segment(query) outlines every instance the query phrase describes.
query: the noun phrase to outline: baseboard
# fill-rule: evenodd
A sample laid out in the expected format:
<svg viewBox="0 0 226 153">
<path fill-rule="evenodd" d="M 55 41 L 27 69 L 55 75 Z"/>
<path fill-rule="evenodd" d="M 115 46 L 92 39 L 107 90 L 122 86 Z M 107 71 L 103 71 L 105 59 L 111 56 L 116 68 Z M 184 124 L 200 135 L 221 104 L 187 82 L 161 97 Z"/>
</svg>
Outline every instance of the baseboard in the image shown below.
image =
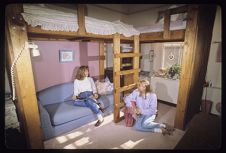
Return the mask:
<svg viewBox="0 0 226 153">
<path fill-rule="evenodd" d="M 158 100 L 158 102 L 171 106 L 176 107 L 177 105 L 172 103 L 160 100 Z"/>
</svg>

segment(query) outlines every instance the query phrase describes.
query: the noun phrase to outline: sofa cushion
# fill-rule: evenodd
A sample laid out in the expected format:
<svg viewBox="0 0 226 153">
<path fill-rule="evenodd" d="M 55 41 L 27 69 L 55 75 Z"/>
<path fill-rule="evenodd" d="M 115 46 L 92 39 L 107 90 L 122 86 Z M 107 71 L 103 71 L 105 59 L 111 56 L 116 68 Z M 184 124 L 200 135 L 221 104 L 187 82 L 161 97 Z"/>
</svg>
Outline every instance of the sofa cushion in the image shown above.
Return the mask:
<svg viewBox="0 0 226 153">
<path fill-rule="evenodd" d="M 73 82 L 68 82 L 70 83 L 65 83 L 57 85 L 50 87 L 38 92 L 37 95 L 37 96 L 39 100 L 43 106 L 45 105 L 57 103 L 67 101 L 71 99 L 69 98 L 73 95 L 74 87 Z"/>
<path fill-rule="evenodd" d="M 56 126 L 74 120 L 93 114 L 93 112 L 87 107 L 83 107 L 75 106 L 73 105 L 73 101 L 69 101 L 67 102 L 51 104 L 44 106 L 49 114 L 50 115 L 50 119 L 52 123 L 52 125 Z"/>
</svg>

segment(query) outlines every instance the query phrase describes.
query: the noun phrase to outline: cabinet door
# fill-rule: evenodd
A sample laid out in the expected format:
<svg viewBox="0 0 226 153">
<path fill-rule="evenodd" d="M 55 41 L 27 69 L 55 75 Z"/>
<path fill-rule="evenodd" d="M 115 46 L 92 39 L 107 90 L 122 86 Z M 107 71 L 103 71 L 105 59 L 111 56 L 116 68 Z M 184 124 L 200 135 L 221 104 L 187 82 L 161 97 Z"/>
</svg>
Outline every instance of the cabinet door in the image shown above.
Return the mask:
<svg viewBox="0 0 226 153">
<path fill-rule="evenodd" d="M 151 83 L 152 87 L 158 98 L 160 100 L 172 103 L 177 104 L 178 93 L 179 89 L 179 80 L 173 80 L 156 77 L 152 77 L 154 78 L 151 78 Z"/>
</svg>

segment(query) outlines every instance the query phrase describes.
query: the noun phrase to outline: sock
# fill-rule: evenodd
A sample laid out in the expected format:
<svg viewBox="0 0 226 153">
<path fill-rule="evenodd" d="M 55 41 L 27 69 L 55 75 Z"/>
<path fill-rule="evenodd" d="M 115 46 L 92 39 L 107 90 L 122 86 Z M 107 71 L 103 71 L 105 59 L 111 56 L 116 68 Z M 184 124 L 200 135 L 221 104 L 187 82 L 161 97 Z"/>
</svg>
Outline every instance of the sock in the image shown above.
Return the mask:
<svg viewBox="0 0 226 153">
<path fill-rule="evenodd" d="M 160 128 L 154 128 L 154 132 L 158 133 L 162 133 L 162 129 Z"/>
<path fill-rule="evenodd" d="M 99 113 L 97 114 L 98 120 L 103 121 L 103 118 L 101 114 Z"/>
<path fill-rule="evenodd" d="M 160 128 L 161 127 L 165 128 L 167 126 L 164 124 L 160 124 Z"/>
</svg>

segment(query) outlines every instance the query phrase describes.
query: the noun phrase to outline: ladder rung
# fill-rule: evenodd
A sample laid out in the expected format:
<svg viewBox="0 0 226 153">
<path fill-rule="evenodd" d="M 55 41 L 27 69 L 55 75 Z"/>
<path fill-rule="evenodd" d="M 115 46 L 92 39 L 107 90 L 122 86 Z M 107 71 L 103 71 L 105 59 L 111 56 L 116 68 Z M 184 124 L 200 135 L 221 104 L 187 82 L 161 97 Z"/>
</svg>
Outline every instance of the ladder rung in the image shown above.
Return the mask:
<svg viewBox="0 0 226 153">
<path fill-rule="evenodd" d="M 132 89 L 136 86 L 136 83 L 132 84 L 130 84 L 130 85 L 119 88 L 114 89 L 117 91 L 115 92 L 121 92 L 126 91 Z"/>
<path fill-rule="evenodd" d="M 127 70 L 116 72 L 114 73 L 117 75 L 124 75 L 136 73 L 139 73 L 140 69 L 133 69 L 131 70 Z"/>
<path fill-rule="evenodd" d="M 141 55 L 138 53 L 121 53 L 119 54 L 114 54 L 114 57 L 116 58 L 120 57 L 119 58 L 134 57 L 137 57 Z"/>
</svg>

